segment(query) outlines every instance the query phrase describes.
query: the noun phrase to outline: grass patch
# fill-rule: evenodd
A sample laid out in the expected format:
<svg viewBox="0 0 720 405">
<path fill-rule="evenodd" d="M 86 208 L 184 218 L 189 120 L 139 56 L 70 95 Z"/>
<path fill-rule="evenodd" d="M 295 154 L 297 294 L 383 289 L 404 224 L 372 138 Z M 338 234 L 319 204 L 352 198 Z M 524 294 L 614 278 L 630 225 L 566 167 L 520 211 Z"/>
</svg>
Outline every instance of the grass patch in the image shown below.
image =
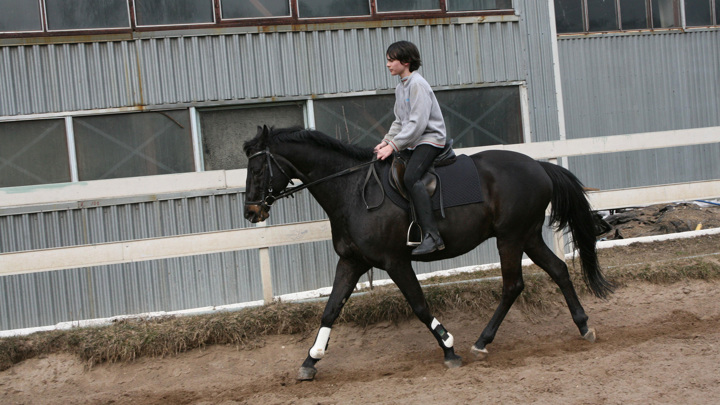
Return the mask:
<svg viewBox="0 0 720 405">
<path fill-rule="evenodd" d="M 140 357 L 163 357 L 214 344 L 234 345 L 240 349 L 251 349 L 263 344 L 263 337 L 268 335 L 313 333 L 317 330 L 325 302 L 303 303 L 286 303 L 278 302 L 266 306 L 199 316 L 120 320 L 108 326 L 45 332 L 25 336 L 0 339 L 0 371 L 29 358 L 61 352 L 75 354 L 90 366 L 101 363 L 131 361 Z M 424 292 L 429 305 L 436 316 L 449 311 L 467 311 L 490 318 L 501 297 L 501 281 L 466 282 L 425 287 Z M 620 287 L 631 282 L 644 282 L 666 284 L 687 280 L 720 280 L 720 265 L 714 261 L 696 260 L 689 263 L 684 260 L 650 265 L 630 265 L 611 269 L 605 273 L 609 280 Z M 414 318 L 411 308 L 397 289 L 393 286 L 379 288 L 367 294 L 355 296 L 349 300 L 337 322 L 354 324 L 363 327 L 386 321 L 395 323 Z M 525 269 L 525 289 L 514 306 L 529 315 L 541 312 L 563 299 L 559 290 L 549 278 L 535 267 Z M 574 284 L 580 295 L 590 294 L 577 271 L 572 271 Z M 487 277 L 488 273 L 479 271 L 474 277 Z M 466 274 L 459 279 L 468 279 Z"/>
</svg>

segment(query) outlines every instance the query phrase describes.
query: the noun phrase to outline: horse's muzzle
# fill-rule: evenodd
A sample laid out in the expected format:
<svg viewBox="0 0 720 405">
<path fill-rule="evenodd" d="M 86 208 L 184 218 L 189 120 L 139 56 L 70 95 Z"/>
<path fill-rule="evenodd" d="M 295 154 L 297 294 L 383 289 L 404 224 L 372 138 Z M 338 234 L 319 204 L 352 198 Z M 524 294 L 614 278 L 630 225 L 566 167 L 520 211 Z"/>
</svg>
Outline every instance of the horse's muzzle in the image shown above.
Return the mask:
<svg viewBox="0 0 720 405">
<path fill-rule="evenodd" d="M 253 223 L 261 222 L 265 220 L 269 217 L 269 213 L 267 209 L 266 209 L 261 205 L 245 205 L 245 218 L 249 221 Z"/>
</svg>

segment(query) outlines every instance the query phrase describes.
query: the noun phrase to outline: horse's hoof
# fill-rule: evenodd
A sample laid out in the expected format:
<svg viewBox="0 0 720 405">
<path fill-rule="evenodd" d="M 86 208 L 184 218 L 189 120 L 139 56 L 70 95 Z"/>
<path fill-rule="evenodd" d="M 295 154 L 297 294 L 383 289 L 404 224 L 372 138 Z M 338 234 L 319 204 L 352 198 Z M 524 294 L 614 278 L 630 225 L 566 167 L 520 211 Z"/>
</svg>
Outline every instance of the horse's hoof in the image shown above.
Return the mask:
<svg viewBox="0 0 720 405">
<path fill-rule="evenodd" d="M 451 359 L 443 361 L 447 368 L 451 369 L 456 368 L 458 368 L 462 366 L 462 359 L 460 356 L 456 356 L 458 357 Z"/>
<path fill-rule="evenodd" d="M 592 343 L 594 343 L 596 340 L 596 332 L 594 328 L 590 328 L 583 336 L 584 339 Z"/>
<path fill-rule="evenodd" d="M 313 367 L 301 367 L 298 373 L 297 380 L 302 381 L 309 381 L 313 380 L 317 372 L 317 369 Z"/>
<path fill-rule="evenodd" d="M 487 358 L 489 354 L 488 350 L 485 348 L 480 349 L 473 345 L 470 350 L 475 356 L 478 360 L 483 360 Z"/>
</svg>

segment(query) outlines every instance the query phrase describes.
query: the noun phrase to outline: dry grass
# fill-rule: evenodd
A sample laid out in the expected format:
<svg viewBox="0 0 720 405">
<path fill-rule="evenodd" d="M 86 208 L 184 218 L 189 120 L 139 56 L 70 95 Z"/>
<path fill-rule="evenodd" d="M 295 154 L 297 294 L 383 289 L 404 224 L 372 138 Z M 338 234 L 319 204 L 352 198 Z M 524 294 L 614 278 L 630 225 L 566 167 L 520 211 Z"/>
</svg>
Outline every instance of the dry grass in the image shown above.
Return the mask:
<svg viewBox="0 0 720 405">
<path fill-rule="evenodd" d="M 131 361 L 141 356 L 158 357 L 169 356 L 212 344 L 230 344 L 242 349 L 251 349 L 262 342 L 262 337 L 277 334 L 313 333 L 318 327 L 324 303 L 279 303 L 238 311 L 199 316 L 120 320 L 109 326 L 37 333 L 33 335 L 0 339 L 0 371 L 28 358 L 60 352 L 75 353 L 90 366 L 101 363 Z M 426 299 L 433 312 L 439 314 L 445 311 L 469 311 L 489 317 L 500 299 L 501 283 L 496 280 L 489 282 L 466 282 L 425 288 Z M 671 283 L 689 279 L 714 280 L 720 279 L 720 265 L 713 261 L 695 260 L 689 264 L 687 260 L 680 262 L 668 262 L 650 266 L 646 265 L 629 266 L 613 269 L 606 274 L 609 280 L 621 287 L 630 282 Z M 395 287 L 377 289 L 370 293 L 354 297 L 347 303 L 338 322 L 352 323 L 363 327 L 384 321 L 399 322 L 414 317 L 410 307 Z M 560 290 L 547 277 L 532 267 L 526 270 L 525 289 L 515 305 L 527 314 L 545 311 L 548 302 L 555 302 Z M 589 294 L 576 270 L 574 285 L 580 295 Z M 474 277 L 486 277 L 488 273 L 478 273 Z"/>
</svg>

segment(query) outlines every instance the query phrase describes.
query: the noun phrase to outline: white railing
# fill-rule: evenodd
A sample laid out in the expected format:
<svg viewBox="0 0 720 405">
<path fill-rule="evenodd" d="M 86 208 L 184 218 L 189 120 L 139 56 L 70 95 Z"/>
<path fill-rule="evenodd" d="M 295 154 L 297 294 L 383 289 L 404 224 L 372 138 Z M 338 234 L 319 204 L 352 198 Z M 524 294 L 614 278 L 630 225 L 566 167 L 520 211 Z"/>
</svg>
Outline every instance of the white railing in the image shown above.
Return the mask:
<svg viewBox="0 0 720 405">
<path fill-rule="evenodd" d="M 36 250 L 0 254 L 0 276 L 5 275 L 95 266 L 251 249 L 259 249 L 263 284 L 264 300 L 272 300 L 271 272 L 268 247 L 327 240 L 331 239 L 329 222 L 325 220 L 274 226 L 258 226 L 252 228 L 80 246 Z M 245 186 L 245 170 L 232 170 L 100 181 L 31 187 L 24 187 L 0 189 L 0 209 L 65 202 L 77 202 L 79 206 L 94 205 L 98 199 L 145 196 L 181 192 L 241 188 Z M 705 128 L 523 144 L 457 149 L 458 153 L 471 154 L 490 149 L 501 149 L 517 151 L 538 159 L 555 159 L 563 157 L 716 143 L 720 143 L 720 127 Z M 590 201 L 595 210 L 687 200 L 708 199 L 720 197 L 720 180 L 712 180 L 650 187 L 590 192 Z M 561 254 L 562 241 L 557 241 L 555 250 Z"/>
</svg>

